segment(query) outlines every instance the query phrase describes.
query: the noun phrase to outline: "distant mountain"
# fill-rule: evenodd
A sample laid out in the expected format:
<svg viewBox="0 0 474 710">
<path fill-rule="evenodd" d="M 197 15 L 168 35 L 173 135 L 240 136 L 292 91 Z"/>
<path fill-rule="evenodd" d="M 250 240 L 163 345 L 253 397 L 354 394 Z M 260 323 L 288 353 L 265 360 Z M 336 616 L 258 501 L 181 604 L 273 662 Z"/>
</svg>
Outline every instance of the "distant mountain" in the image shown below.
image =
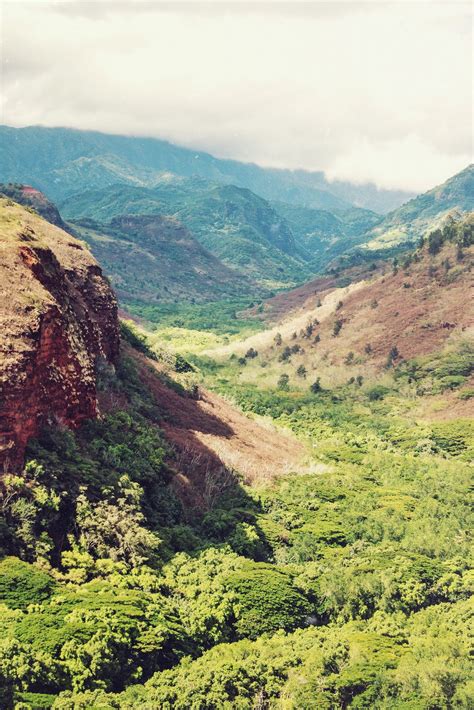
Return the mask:
<svg viewBox="0 0 474 710">
<path fill-rule="evenodd" d="M 103 226 L 87 220 L 81 224 L 74 224 L 74 233 L 88 243 L 94 255 L 102 264 L 123 304 L 138 303 L 193 302 L 200 303 L 262 292 L 255 283 L 225 265 L 201 245 L 182 224 L 173 218 L 155 214 L 151 215 L 133 215 L 114 217 L 109 225 Z"/>
<path fill-rule="evenodd" d="M 186 226 L 202 245 L 229 266 L 269 288 L 288 286 L 302 281 L 312 273 L 298 255 L 293 234 L 285 219 L 265 200 L 246 189 L 230 185 L 220 185 L 198 178 L 178 178 L 174 176 L 162 177 L 159 184 L 152 188 L 119 185 L 84 192 L 66 199 L 61 206 L 62 212 L 68 220 L 94 219 L 104 225 L 115 217 L 128 214 L 162 214 L 171 216 Z M 100 255 L 102 262 L 107 266 L 105 256 Z"/>
<path fill-rule="evenodd" d="M 154 186 L 165 172 L 187 177 L 197 176 L 219 183 L 232 184 L 249 189 L 267 199 L 277 200 L 319 209 L 344 209 L 354 205 L 384 213 L 397 207 L 414 195 L 403 191 L 379 190 L 374 184 L 356 185 L 342 181 L 329 182 L 322 172 L 279 170 L 231 160 L 218 159 L 207 153 L 186 149 L 158 139 L 121 136 L 62 128 L 31 127 L 19 128 L 0 126 L 0 181 L 31 183 L 57 202 L 72 194 L 88 189 L 101 188 L 117 183 L 149 187 Z"/>
<path fill-rule="evenodd" d="M 403 243 L 415 240 L 442 225 L 448 216 L 456 212 L 467 212 L 474 209 L 474 164 L 472 164 L 442 184 L 411 200 L 389 214 L 376 226 L 367 232 L 365 242 L 368 249 L 388 249 Z"/>
<path fill-rule="evenodd" d="M 356 208 L 332 212 L 302 207 L 285 203 L 276 202 L 272 204 L 278 213 L 285 217 L 293 233 L 298 252 L 307 262 L 315 272 L 319 272 L 332 260 L 352 247 L 365 241 L 365 232 L 380 221 L 381 217 L 372 211 Z"/>
</svg>

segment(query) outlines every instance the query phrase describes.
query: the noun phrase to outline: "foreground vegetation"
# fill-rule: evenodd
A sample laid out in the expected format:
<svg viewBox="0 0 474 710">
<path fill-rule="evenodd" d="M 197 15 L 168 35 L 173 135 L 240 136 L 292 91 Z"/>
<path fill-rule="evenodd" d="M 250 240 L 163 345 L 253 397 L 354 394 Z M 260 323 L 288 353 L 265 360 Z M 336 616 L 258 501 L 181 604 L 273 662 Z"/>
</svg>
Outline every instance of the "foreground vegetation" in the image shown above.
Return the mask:
<svg viewBox="0 0 474 710">
<path fill-rule="evenodd" d="M 0 650 L 1 706 L 7 708 L 263 708 L 380 708 L 429 709 L 468 708 L 473 694 L 469 663 L 470 587 L 473 579 L 469 560 L 472 524 L 468 497 L 472 468 L 474 429 L 470 421 L 424 422 L 414 418 L 412 403 L 426 394 L 427 383 L 441 382 L 441 392 L 464 357 L 459 354 L 400 365 L 390 387 L 367 387 L 354 383 L 330 390 L 309 386 L 306 391 L 288 386 L 260 391 L 233 380 L 233 362 L 223 374 L 215 364 L 201 360 L 207 381 L 250 413 L 268 417 L 307 442 L 312 456 L 305 473 L 276 472 L 274 480 L 249 488 L 234 473 L 202 509 L 183 508 L 173 489 L 175 455 L 159 429 L 166 415 L 141 381 L 134 360 L 124 356 L 116 374 L 103 372 L 102 389 L 109 399 L 119 402 L 101 421 L 90 422 L 75 434 L 53 427 L 31 444 L 24 476 L 4 477 L 0 572 L 1 632 Z M 123 336 L 143 351 L 147 348 L 125 327 Z M 175 369 L 183 370 L 183 358 L 176 360 Z M 191 396 L 180 386 L 181 397 Z"/>
</svg>

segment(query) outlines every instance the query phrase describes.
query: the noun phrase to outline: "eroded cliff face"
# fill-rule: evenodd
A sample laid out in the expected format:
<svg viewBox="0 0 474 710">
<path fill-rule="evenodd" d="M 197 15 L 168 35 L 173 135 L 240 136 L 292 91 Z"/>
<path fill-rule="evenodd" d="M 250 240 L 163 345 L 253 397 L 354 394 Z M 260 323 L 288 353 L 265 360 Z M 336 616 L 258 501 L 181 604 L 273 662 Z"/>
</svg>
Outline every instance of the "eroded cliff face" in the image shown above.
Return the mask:
<svg viewBox="0 0 474 710">
<path fill-rule="evenodd" d="M 43 422 L 54 421 L 75 429 L 83 420 L 97 416 L 97 373 L 103 363 L 113 364 L 118 356 L 119 336 L 116 299 L 99 266 L 86 247 L 68 234 L 9 200 L 0 199 L 0 472 L 17 470 L 22 466 L 27 441 L 37 434 Z"/>
</svg>

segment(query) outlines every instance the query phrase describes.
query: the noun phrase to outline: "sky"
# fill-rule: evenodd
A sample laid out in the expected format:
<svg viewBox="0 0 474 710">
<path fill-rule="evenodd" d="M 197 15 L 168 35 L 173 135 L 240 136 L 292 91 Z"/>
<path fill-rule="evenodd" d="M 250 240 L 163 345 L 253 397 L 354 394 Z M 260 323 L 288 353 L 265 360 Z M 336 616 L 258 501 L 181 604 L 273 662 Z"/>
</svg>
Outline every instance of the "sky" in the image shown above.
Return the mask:
<svg viewBox="0 0 474 710">
<path fill-rule="evenodd" d="M 468 2 L 399 1 L 345 2 L 200 2 L 84 1 L 32 2 L 0 0 L 1 46 L 0 123 L 16 126 L 32 125 L 63 126 L 161 138 L 216 155 L 275 167 L 323 170 L 329 179 L 343 179 L 358 183 L 370 181 L 381 187 L 420 192 L 438 184 L 472 162 L 472 5 Z"/>
</svg>

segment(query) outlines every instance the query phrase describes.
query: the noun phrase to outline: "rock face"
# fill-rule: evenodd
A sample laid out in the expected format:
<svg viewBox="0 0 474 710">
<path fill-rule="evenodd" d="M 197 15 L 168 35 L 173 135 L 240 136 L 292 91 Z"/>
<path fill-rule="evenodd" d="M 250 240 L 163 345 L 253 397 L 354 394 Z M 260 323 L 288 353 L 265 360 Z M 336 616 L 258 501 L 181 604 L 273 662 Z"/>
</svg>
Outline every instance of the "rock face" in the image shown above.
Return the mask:
<svg viewBox="0 0 474 710">
<path fill-rule="evenodd" d="M 116 299 L 98 264 L 84 245 L 63 231 L 7 199 L 0 200 L 0 472 L 17 470 L 22 466 L 27 441 L 37 434 L 43 422 L 55 421 L 72 428 L 97 415 L 97 373 L 102 365 L 115 363 L 119 349 L 119 334 Z"/>
</svg>

